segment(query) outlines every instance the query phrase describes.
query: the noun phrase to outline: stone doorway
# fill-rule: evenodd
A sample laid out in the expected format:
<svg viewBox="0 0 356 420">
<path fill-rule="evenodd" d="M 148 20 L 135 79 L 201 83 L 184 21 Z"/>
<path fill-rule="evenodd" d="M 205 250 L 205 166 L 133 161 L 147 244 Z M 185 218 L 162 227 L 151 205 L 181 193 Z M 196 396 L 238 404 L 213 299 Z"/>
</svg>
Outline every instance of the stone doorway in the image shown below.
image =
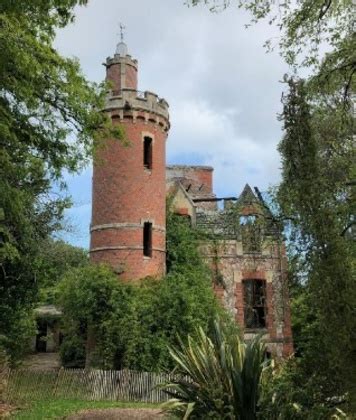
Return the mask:
<svg viewBox="0 0 356 420">
<path fill-rule="evenodd" d="M 46 352 L 47 350 L 47 327 L 48 329 L 47 321 L 42 319 L 38 319 L 40 320 L 37 320 L 37 330 L 38 332 L 36 336 L 36 342 L 35 346 L 36 352 Z"/>
</svg>

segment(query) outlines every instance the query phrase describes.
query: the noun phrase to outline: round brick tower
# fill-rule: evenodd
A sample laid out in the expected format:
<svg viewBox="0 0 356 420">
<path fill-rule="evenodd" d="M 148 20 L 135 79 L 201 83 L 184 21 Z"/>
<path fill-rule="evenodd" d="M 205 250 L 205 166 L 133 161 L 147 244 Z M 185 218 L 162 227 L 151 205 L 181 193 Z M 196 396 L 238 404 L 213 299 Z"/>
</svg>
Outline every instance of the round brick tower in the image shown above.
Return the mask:
<svg viewBox="0 0 356 420">
<path fill-rule="evenodd" d="M 111 88 L 108 94 L 104 111 L 108 113 L 114 124 L 121 124 L 124 128 L 129 144 L 125 145 L 116 140 L 107 139 L 103 147 L 99 148 L 94 160 L 91 234 L 90 255 L 91 261 L 109 263 L 124 280 L 133 280 L 149 276 L 159 276 L 165 273 L 165 211 L 166 207 L 165 154 L 165 144 L 169 127 L 168 103 L 151 92 L 138 92 L 137 87 L 137 62 L 128 55 L 126 46 L 122 41 L 117 47 L 114 57 L 106 59 L 106 80 L 110 82 Z"/>
</svg>

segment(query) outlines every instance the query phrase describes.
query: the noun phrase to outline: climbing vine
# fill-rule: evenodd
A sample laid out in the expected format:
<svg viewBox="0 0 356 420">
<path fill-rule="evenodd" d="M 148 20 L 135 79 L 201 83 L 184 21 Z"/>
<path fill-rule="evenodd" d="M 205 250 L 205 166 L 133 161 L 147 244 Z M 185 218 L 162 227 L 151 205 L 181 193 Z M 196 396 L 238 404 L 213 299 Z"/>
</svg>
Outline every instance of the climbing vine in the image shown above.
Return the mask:
<svg viewBox="0 0 356 420">
<path fill-rule="evenodd" d="M 168 352 L 168 347 L 177 344 L 178 335 L 185 337 L 189 334 L 193 334 L 199 324 L 207 332 L 211 321 L 221 312 L 211 287 L 211 272 L 201 258 L 198 247 L 200 238 L 197 231 L 193 230 L 185 219 L 170 213 L 167 222 L 167 274 L 163 279 L 145 278 L 137 286 L 121 282 L 109 267 L 101 266 L 87 266 L 70 271 L 64 277 L 59 286 L 60 305 L 63 309 L 64 316 L 63 323 L 65 338 L 62 348 L 63 361 L 73 367 L 72 355 L 77 361 L 79 366 L 83 366 L 83 347 L 93 338 L 93 350 L 90 354 L 90 365 L 99 367 L 120 369 L 125 367 L 138 370 L 153 371 L 173 368 L 173 363 Z M 72 351 L 76 345 L 79 351 Z"/>
</svg>

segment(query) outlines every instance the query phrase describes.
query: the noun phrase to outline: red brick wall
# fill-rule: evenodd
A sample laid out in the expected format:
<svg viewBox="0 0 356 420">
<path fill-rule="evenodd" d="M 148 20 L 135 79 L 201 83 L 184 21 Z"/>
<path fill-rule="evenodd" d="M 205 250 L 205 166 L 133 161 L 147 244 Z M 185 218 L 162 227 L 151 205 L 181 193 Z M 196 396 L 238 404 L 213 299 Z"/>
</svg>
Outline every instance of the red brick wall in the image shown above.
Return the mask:
<svg viewBox="0 0 356 420">
<path fill-rule="evenodd" d="M 123 123 L 130 146 L 124 146 L 118 141 L 109 139 L 96 155 L 93 171 L 92 226 L 91 241 L 91 260 L 95 262 L 107 262 L 116 269 L 119 265 L 124 271 L 121 277 L 125 279 L 137 279 L 149 275 L 161 275 L 165 270 L 165 209 L 166 205 L 165 160 L 165 144 L 167 135 L 154 124 L 140 120 L 134 123 L 132 119 L 124 119 Z M 143 221 L 149 221 L 153 222 L 152 241 L 152 258 L 143 257 Z M 143 163 L 143 135 L 151 135 L 153 139 L 152 170 L 145 169 Z M 95 226 L 114 224 L 129 224 L 129 226 L 117 226 L 97 230 Z M 121 249 L 101 249 L 102 248 L 116 248 L 121 247 Z"/>
<path fill-rule="evenodd" d="M 207 190 L 212 193 L 213 191 L 213 182 L 212 178 L 213 172 L 212 170 L 199 168 L 195 168 L 193 172 L 192 170 L 192 175 L 197 181 L 198 182 L 205 185 Z"/>
<path fill-rule="evenodd" d="M 203 167 L 187 165 L 174 165 L 167 167 L 167 178 L 185 178 L 182 182 L 184 186 L 192 185 L 194 192 L 196 192 L 194 187 L 199 187 L 202 185 L 204 185 L 202 192 L 202 194 L 213 193 L 213 169 L 208 167 Z M 186 183 L 183 181 L 186 180 Z"/>
<path fill-rule="evenodd" d="M 115 63 L 107 67 L 107 75 L 106 80 L 111 82 L 112 88 L 113 90 L 118 91 L 124 88 L 128 88 L 137 90 L 137 84 L 138 86 L 137 77 L 137 68 L 135 64 L 129 65 L 119 63 Z M 125 85 L 121 86 L 121 66 L 125 66 L 124 70 L 125 72 L 124 84 Z"/>
</svg>

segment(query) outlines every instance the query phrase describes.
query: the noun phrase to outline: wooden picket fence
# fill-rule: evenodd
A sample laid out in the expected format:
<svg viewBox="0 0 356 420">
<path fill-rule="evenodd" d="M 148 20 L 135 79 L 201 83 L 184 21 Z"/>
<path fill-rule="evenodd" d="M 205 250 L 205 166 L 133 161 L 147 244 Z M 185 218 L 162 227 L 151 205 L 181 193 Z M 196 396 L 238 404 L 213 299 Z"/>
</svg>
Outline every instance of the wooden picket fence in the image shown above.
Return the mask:
<svg viewBox="0 0 356 420">
<path fill-rule="evenodd" d="M 62 368 L 56 371 L 15 369 L 9 371 L 6 390 L 6 399 L 9 403 L 22 400 L 63 399 L 121 401 L 132 401 L 152 403 L 159 403 L 167 401 L 169 397 L 160 386 L 175 379 L 177 375 L 161 373 L 127 371 L 67 369 Z"/>
</svg>

